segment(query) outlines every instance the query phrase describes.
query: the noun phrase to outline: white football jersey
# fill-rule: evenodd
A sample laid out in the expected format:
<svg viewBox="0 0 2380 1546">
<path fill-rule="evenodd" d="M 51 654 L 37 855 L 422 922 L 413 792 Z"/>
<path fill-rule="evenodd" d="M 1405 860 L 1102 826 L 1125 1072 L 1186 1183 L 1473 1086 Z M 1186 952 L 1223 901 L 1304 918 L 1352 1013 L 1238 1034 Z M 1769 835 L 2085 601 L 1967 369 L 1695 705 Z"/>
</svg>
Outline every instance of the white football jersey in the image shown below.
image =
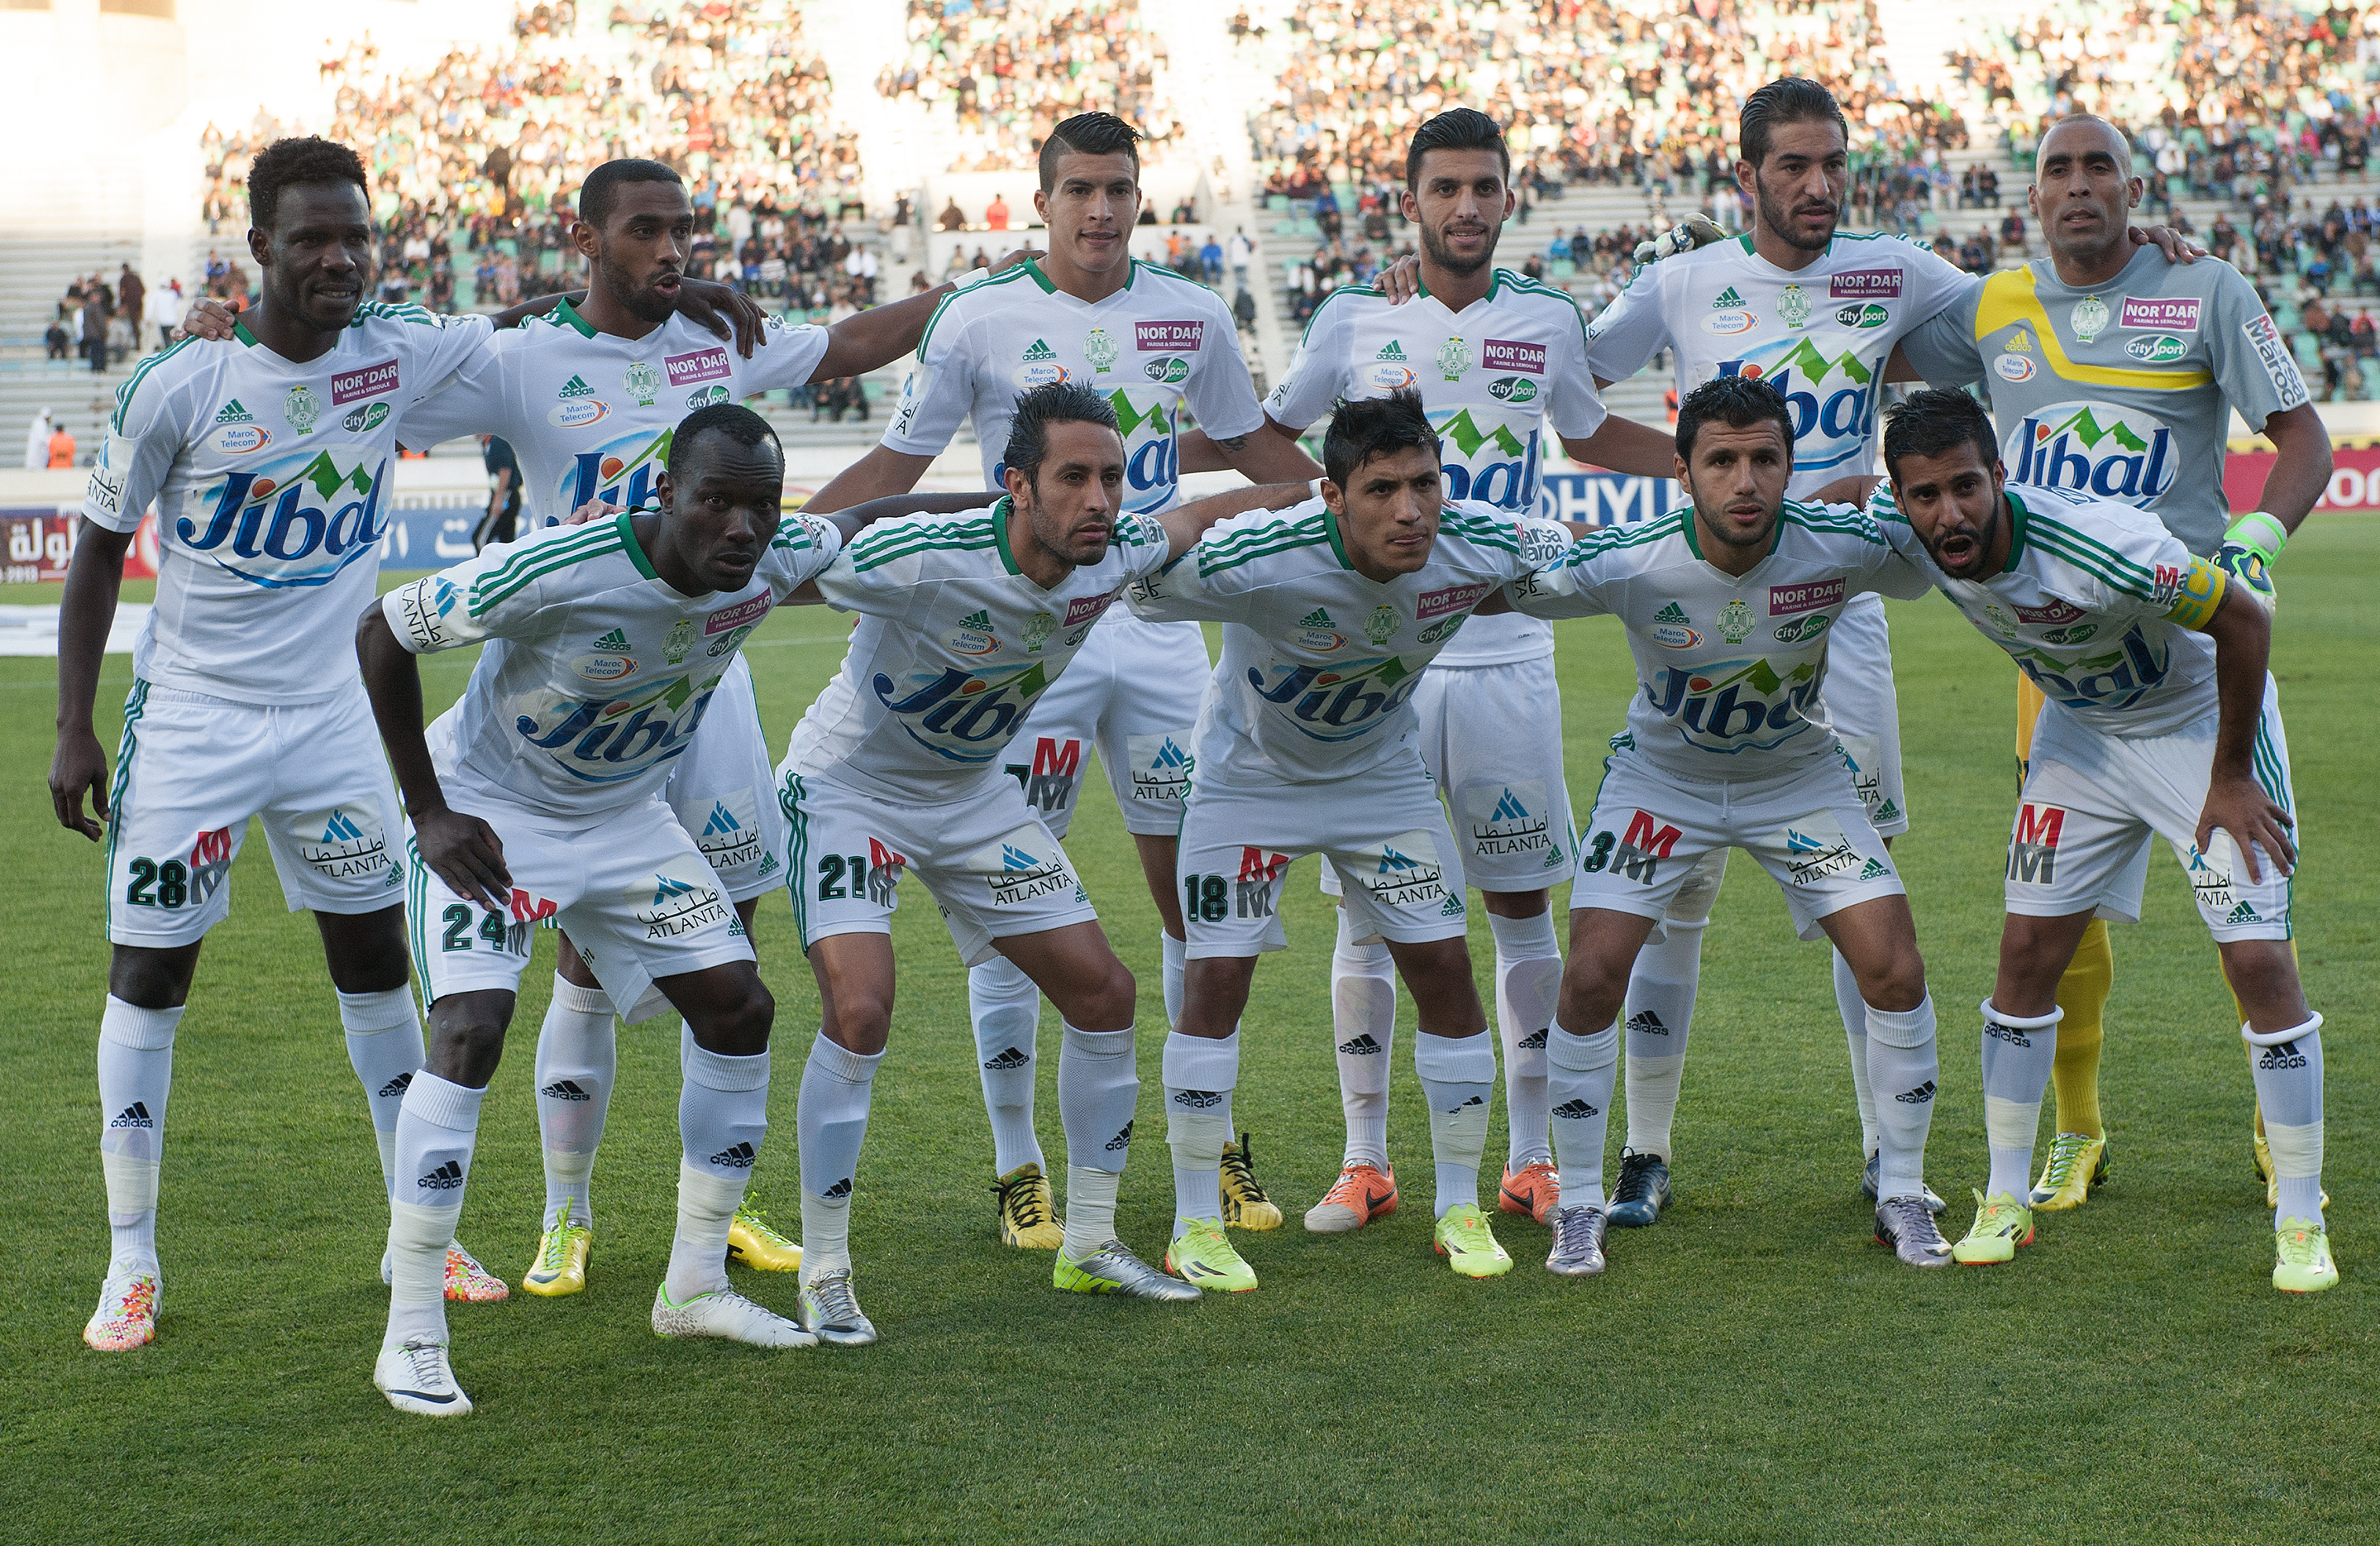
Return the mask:
<svg viewBox="0 0 2380 1546">
<path fill-rule="evenodd" d="M 875 522 L 819 576 L 820 593 L 837 609 L 861 613 L 842 668 L 808 709 L 791 737 L 784 770 L 826 778 L 893 799 L 941 799 L 977 777 L 998 774 L 998 761 L 1038 696 L 1060 674 L 1128 583 L 1164 564 L 1171 540 L 1154 518 L 1125 514 L 1100 562 L 1076 567 L 1047 591 L 1019 571 L 1007 543 L 1011 501 L 1003 497 L 987 508 L 953 516 L 919 516 Z"/>
<path fill-rule="evenodd" d="M 1315 310 L 1287 373 L 1266 400 L 1267 412 L 1275 421 L 1302 431 L 1328 416 L 1336 401 L 1378 396 L 1405 386 L 1418 389 L 1439 437 L 1447 501 L 1481 503 L 1516 513 L 1537 513 L 1546 430 L 1571 439 L 1592 435 L 1608 417 L 1586 367 L 1586 323 L 1574 299 L 1559 290 L 1498 269 L 1486 297 L 1455 312 L 1426 291 L 1406 305 L 1391 307 L 1374 286 L 1347 286 L 1332 290 Z M 1543 658 L 1554 652 L 1551 629 L 1539 619 L 1506 615 L 1473 619 L 1437 658 L 1440 665 L 1485 665 Z"/>
<path fill-rule="evenodd" d="M 1786 504 L 1770 554 L 1742 577 L 1731 577 L 1703 559 L 1690 507 L 1648 522 L 1606 529 L 1574 544 L 1558 563 L 1511 588 L 1513 605 L 1543 617 L 1613 615 L 1622 620 L 1636 663 L 1640 690 L 1631 700 L 1626 722 L 1635 748 L 1666 771 L 1702 782 L 1763 779 L 1799 771 L 1834 751 L 1834 737 L 1805 716 L 1824 686 L 1829 630 L 1851 598 L 1870 591 L 1910 598 L 1925 593 L 1927 580 L 1889 545 L 1875 522 L 1853 506 Z"/>
<path fill-rule="evenodd" d="M 1283 511 L 1253 511 L 1215 524 L 1184 560 L 1133 590 L 1133 610 L 1152 621 L 1214 620 L 1224 623 L 1222 654 L 1201 710 L 1196 761 L 1199 776 L 1228 784 L 1319 783 L 1357 775 L 1417 745 L 1418 719 L 1409 701 L 1426 668 L 1469 619 L 1473 607 L 1497 589 L 1559 557 L 1571 540 L 1562 525 L 1475 503 L 1445 507 L 1430 559 L 1418 570 L 1383 585 L 1355 571 L 1346 556 L 1337 518 L 1318 497 Z"/>
<path fill-rule="evenodd" d="M 935 456 L 948 445 L 963 420 L 972 420 L 988 490 L 1004 488 L 1004 453 L 1017 395 L 1062 379 L 1087 383 L 1108 396 L 1117 414 L 1127 455 L 1123 506 L 1127 513 L 1155 513 L 1178 503 L 1179 436 L 1185 406 L 1208 435 L 1221 441 L 1250 433 L 1264 423 L 1229 309 L 1213 291 L 1172 271 L 1136 261 L 1124 286 L 1099 302 L 1085 302 L 1055 287 L 1031 259 L 945 298 L 929 321 L 881 444 L 901 454 Z"/>
<path fill-rule="evenodd" d="M 462 790 L 564 822 L 593 821 L 658 793 L 710 706 L 714 690 L 750 633 L 778 603 L 820 571 L 842 546 L 838 529 L 816 517 L 786 516 L 747 584 L 736 590 L 688 596 L 658 578 L 624 510 L 613 519 L 577 527 L 549 528 L 400 587 L 382 598 L 383 613 L 401 645 L 419 654 L 487 641 L 464 696 L 433 730 L 431 744 L 441 777 Z"/>
<path fill-rule="evenodd" d="M 155 685 L 256 704 L 323 700 L 358 680 L 354 622 L 374 594 L 398 440 L 418 401 L 442 389 L 490 340 L 485 317 L 443 317 L 416 307 L 366 303 L 329 352 L 301 365 L 279 357 L 239 324 L 232 341 L 186 340 L 141 361 L 116 393 L 116 408 L 84 497 L 81 515 L 109 530 L 132 531 L 153 499 L 158 510 L 159 578 L 154 605 L 135 650 L 135 674 Z"/>
<path fill-rule="evenodd" d="M 2047 488 L 2006 491 L 2014 532 L 2007 569 L 1984 580 L 1953 580 L 1936 566 L 1883 483 L 1871 497 L 1869 510 L 1888 539 L 2050 699 L 2084 724 L 2108 735 L 2133 737 L 2168 736 L 2217 711 L 2214 641 L 2197 629 L 2213 616 L 2227 583 L 2224 573 L 2192 553 L 2152 513 L 2121 502 L 2078 497 Z"/>
<path fill-rule="evenodd" d="M 623 509 L 650 508 L 675 426 L 696 408 L 808 383 L 830 347 L 826 329 L 771 317 L 751 359 L 683 315 L 674 315 L 637 340 L 597 332 L 566 301 L 499 335 L 437 399 L 411 420 L 412 444 L 469 434 L 494 434 L 508 441 L 521 465 L 528 527 L 559 523 L 587 501 L 601 498 Z"/>
<path fill-rule="evenodd" d="M 1795 414 L 1794 469 L 1788 494 L 1806 499 L 1835 480 L 1876 471 L 1876 433 L 1884 368 L 1897 341 L 1981 283 L 1925 248 L 1898 236 L 1837 234 L 1827 252 L 1801 270 L 1786 272 L 1757 254 L 1749 234 L 1638 267 L 1625 289 L 1599 312 L 1588 329 L 1588 361 L 1595 378 L 1613 383 L 1633 376 L 1663 349 L 1672 350 L 1679 395 L 1720 375 L 1756 377 L 1775 384 Z"/>
</svg>

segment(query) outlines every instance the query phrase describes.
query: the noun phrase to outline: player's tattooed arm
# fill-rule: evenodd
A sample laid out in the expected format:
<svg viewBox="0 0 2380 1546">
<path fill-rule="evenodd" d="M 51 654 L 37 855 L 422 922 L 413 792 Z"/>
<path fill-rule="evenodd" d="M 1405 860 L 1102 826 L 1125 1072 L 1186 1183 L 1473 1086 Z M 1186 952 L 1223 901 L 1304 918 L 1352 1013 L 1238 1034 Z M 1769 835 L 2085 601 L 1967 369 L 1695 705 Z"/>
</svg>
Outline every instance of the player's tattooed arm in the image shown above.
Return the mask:
<svg viewBox="0 0 2380 1546">
<path fill-rule="evenodd" d="M 108 635 L 116 608 L 125 555 L 135 533 L 113 531 L 86 518 L 80 524 L 62 597 L 59 622 L 57 738 L 48 779 L 55 812 L 61 825 L 96 843 L 104 834 L 102 822 L 112 816 L 107 800 L 108 769 L 105 754 L 92 729 L 93 702 Z M 87 790 L 97 820 L 83 814 L 83 798 Z"/>
<path fill-rule="evenodd" d="M 1280 509 L 1297 505 L 1313 496 L 1309 484 L 1298 481 L 1250 485 L 1182 505 L 1153 517 L 1170 538 L 1167 565 L 1178 560 L 1192 548 L 1214 523 L 1257 508 Z"/>
<path fill-rule="evenodd" d="M 2203 853 L 2217 826 L 2230 834 L 2252 881 L 2263 881 L 2257 847 L 2285 874 L 2293 870 L 2297 856 L 2292 837 L 2293 818 L 2268 796 L 2253 773 L 2254 742 L 2260 724 L 2268 662 L 2271 623 L 2264 608 L 2234 587 L 2227 584 L 2211 617 L 2199 627 L 2216 644 L 2218 723 L 2209 790 L 2193 838 Z"/>
<path fill-rule="evenodd" d="M 417 657 L 398 641 L 380 601 L 373 602 L 358 619 L 357 650 L 364 684 L 415 832 L 415 843 L 421 858 L 457 894 L 492 910 L 507 907 L 511 884 L 500 838 L 483 820 L 448 808 L 426 743 L 419 675 Z"/>
<path fill-rule="evenodd" d="M 1218 439 L 1200 430 L 1192 430 L 1179 438 L 1180 473 L 1236 470 L 1256 483 L 1284 481 L 1309 481 L 1323 475 L 1323 469 L 1301 448 L 1294 436 L 1284 437 L 1269 419 L 1265 426 L 1237 436 Z"/>
</svg>

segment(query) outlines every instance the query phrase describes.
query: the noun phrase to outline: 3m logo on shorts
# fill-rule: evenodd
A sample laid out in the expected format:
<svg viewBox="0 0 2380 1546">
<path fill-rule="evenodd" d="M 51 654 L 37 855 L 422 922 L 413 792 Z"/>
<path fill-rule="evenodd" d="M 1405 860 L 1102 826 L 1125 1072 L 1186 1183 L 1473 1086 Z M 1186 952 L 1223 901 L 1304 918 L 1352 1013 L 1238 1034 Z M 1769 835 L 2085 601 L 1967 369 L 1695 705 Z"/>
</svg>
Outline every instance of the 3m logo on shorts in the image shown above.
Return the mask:
<svg viewBox="0 0 2380 1546">
<path fill-rule="evenodd" d="M 1489 372 L 1517 372 L 1536 375 L 1544 375 L 1548 353 L 1547 346 L 1529 342 L 1489 338 L 1482 343 L 1481 368 Z"/>
<path fill-rule="evenodd" d="M 1546 787 L 1542 781 L 1522 781 L 1511 784 L 1469 785 L 1462 792 L 1461 803 L 1467 822 L 1473 855 L 1484 858 L 1539 853 L 1552 847 Z"/>
<path fill-rule="evenodd" d="M 666 358 L 663 362 L 669 386 L 680 387 L 709 380 L 729 378 L 732 372 L 728 353 L 724 347 L 713 347 Z"/>
<path fill-rule="evenodd" d="M 558 904 L 552 899 L 537 896 L 521 889 L 513 889 L 510 894 L 507 908 L 513 924 L 526 926 L 543 922 L 558 916 Z M 526 944 L 516 946 L 516 953 L 526 954 Z"/>
<path fill-rule="evenodd" d="M 710 812 L 696 836 L 698 848 L 714 870 L 722 872 L 759 862 L 763 856 L 758 798 L 755 789 L 747 785 L 717 796 Z"/>
<path fill-rule="evenodd" d="M 1259 846 L 1244 846 L 1234 886 L 1234 912 L 1241 919 L 1269 918 L 1274 915 L 1277 884 L 1292 860 L 1287 854 L 1267 850 Z"/>
<path fill-rule="evenodd" d="M 1130 797 L 1136 801 L 1178 804 L 1187 799 L 1196 760 L 1183 746 L 1188 735 L 1160 734 L 1128 736 L 1126 749 L 1131 773 Z"/>
<path fill-rule="evenodd" d="M 1448 894 L 1434 837 L 1427 832 L 1415 830 L 1398 835 L 1387 842 L 1364 850 L 1352 876 L 1382 906 L 1401 908 L 1441 902 Z"/>
<path fill-rule="evenodd" d="M 232 834 L 228 827 L 200 834 L 195 840 L 188 860 L 189 903 L 194 906 L 203 903 L 225 883 L 233 858 Z"/>
<path fill-rule="evenodd" d="M 1847 578 L 1839 577 L 1829 580 L 1807 582 L 1791 585 L 1771 585 L 1768 590 L 1768 615 L 1773 617 L 1797 615 L 1840 604 L 1847 598 Z"/>
<path fill-rule="evenodd" d="M 1050 736 L 1038 737 L 1030 763 L 1010 763 L 1004 770 L 1017 779 L 1028 805 L 1046 815 L 1071 808 L 1079 781 L 1082 744 L 1074 738 L 1061 742 Z"/>
<path fill-rule="evenodd" d="M 1495 582 L 1480 582 L 1454 586 L 1423 593 L 1415 601 L 1415 621 L 1427 621 L 1452 612 L 1465 611 L 1495 587 Z"/>
<path fill-rule="evenodd" d="M 624 889 L 649 942 L 682 938 L 713 926 L 726 926 L 735 915 L 714 887 L 698 880 L 656 873 L 651 881 L 634 883 Z"/>
<path fill-rule="evenodd" d="M 2067 811 L 2062 807 L 2021 803 L 2010 844 L 2007 880 L 2012 883 L 2047 886 L 2054 883 L 2058 848 Z"/>
<path fill-rule="evenodd" d="M 1609 851 L 1609 863 L 1613 871 L 1644 884 L 1653 884 L 1657 876 L 1658 861 L 1670 858 L 1673 846 L 1682 834 L 1681 830 L 1641 810 L 1634 810 L 1619 844 Z"/>
<path fill-rule="evenodd" d="M 985 879 L 992 905 L 1004 907 L 1022 905 L 1042 897 L 1075 890 L 1077 883 L 1065 858 L 1043 830 L 1037 826 L 1017 828 L 999 841 L 978 849 L 967 858 L 965 868 Z"/>
<path fill-rule="evenodd" d="M 297 844 L 300 857 L 327 879 L 349 879 L 377 874 L 389 870 L 391 862 L 379 813 L 369 808 L 342 808 L 308 814 L 298 822 Z"/>
<path fill-rule="evenodd" d="M 334 374 L 332 379 L 332 398 L 334 406 L 360 399 L 382 396 L 396 391 L 399 385 L 399 362 L 392 359 L 352 371 Z"/>
<path fill-rule="evenodd" d="M 1781 829 L 1775 838 L 1786 856 L 1789 881 L 1796 885 L 1807 885 L 1854 870 L 1864 862 L 1862 856 L 1853 849 L 1837 820 L 1829 812 L 1818 811 Z"/>
</svg>

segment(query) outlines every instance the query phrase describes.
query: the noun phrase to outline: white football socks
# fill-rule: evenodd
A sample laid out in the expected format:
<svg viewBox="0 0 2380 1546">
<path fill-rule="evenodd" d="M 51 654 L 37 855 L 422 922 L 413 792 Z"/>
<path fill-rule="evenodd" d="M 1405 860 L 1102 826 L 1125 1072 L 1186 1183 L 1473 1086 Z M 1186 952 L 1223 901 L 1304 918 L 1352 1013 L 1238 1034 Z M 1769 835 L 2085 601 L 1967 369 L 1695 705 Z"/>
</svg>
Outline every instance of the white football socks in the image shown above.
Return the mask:
<svg viewBox="0 0 2380 1546">
<path fill-rule="evenodd" d="M 1495 1004 L 1500 1039 L 1503 1049 L 1508 1122 L 1508 1170 L 1550 1158 L 1545 1048 L 1564 968 L 1551 910 L 1533 918 L 1509 919 L 1489 913 L 1488 920 L 1495 945 Z"/>
<path fill-rule="evenodd" d="M 1059 1102 L 1067 1142 L 1068 1172 L 1062 1252 L 1069 1260 L 1080 1261 L 1113 1237 L 1117 1181 L 1128 1157 L 1138 1090 L 1133 1029 L 1094 1033 L 1063 1024 L 1058 1078 Z"/>
<path fill-rule="evenodd" d="M 1548 1054 L 1552 1143 L 1558 1167 L 1558 1196 L 1560 1206 L 1584 1205 L 1604 1206 L 1603 1161 L 1608 1134 L 1609 1111 L 1620 1050 L 1619 1028 L 1612 1025 L 1588 1036 L 1572 1035 L 1557 1023 L 1548 1038 Z"/>
<path fill-rule="evenodd" d="M 1222 1150 L 1232 1135 L 1231 1097 L 1237 1079 L 1239 1061 L 1238 1031 L 1224 1039 L 1194 1038 L 1176 1031 L 1168 1034 L 1162 1063 L 1168 1117 L 1168 1141 L 1172 1152 L 1177 1201 L 1174 1236 L 1182 1235 L 1185 1220 L 1196 1218 L 1220 1222 L 1220 1166 Z"/>
<path fill-rule="evenodd" d="M 804 1070 L 797 1110 L 797 1139 L 801 1176 L 804 1258 L 801 1280 L 807 1284 L 820 1272 L 852 1267 L 847 1242 L 849 1210 L 857 1159 L 865 1135 L 875 1072 L 885 1054 L 860 1054 L 843 1048 L 820 1032 L 816 1038 Z"/>
<path fill-rule="evenodd" d="M 414 1341 L 443 1343 L 447 1340 L 443 1294 L 445 1254 L 455 1236 L 476 1141 L 476 1132 L 485 1091 L 448 1081 L 424 1068 L 415 1075 L 405 1098 L 396 1132 L 397 1196 L 392 1200 L 388 1244 L 392 1272 L 391 1310 L 382 1350 Z"/>
<path fill-rule="evenodd" d="M 1484 1150 L 1496 1071 L 1493 1038 L 1485 1029 L 1466 1038 L 1417 1033 L 1415 1042 L 1415 1066 L 1428 1107 L 1436 1181 L 1435 1216 L 1442 1218 L 1452 1207 L 1478 1202 L 1478 1169 Z"/>
<path fill-rule="evenodd" d="M 1396 1007 L 1394 964 L 1385 942 L 1375 934 L 1358 943 L 1346 907 L 1337 907 L 1338 935 L 1331 968 L 1332 1031 L 1347 1136 L 1342 1164 L 1367 1163 L 1387 1171 L 1386 1127 Z"/>
<path fill-rule="evenodd" d="M 1002 956 L 996 956 L 968 970 L 968 997 L 985 1106 L 994 1142 L 996 1174 L 1004 1175 L 1026 1163 L 1048 1169 L 1035 1129 L 1034 1114 L 1040 991 L 1023 970 Z"/>
<path fill-rule="evenodd" d="M 1862 1158 L 1877 1151 L 1879 1142 L 1876 1103 L 1868 1072 L 1866 1006 L 1859 990 L 1855 974 L 1840 950 L 1831 950 L 1832 980 L 1840 1015 L 1845 1029 L 1862 1137 Z"/>
<path fill-rule="evenodd" d="M 673 1302 L 683 1304 L 694 1296 L 725 1286 L 728 1235 L 765 1137 L 771 1060 L 768 1052 L 740 1057 L 701 1049 L 688 1028 L 681 1035 L 682 1088 L 679 1113 L 682 1150 L 677 1227 L 667 1269 L 667 1286 Z"/>
<path fill-rule="evenodd" d="M 1878 1199 L 1921 1194 L 1925 1150 L 1936 1096 L 1938 1070 L 1935 1011 L 1929 995 L 1913 1010 L 1894 1013 L 1867 1006 L 1869 1077 L 1876 1098 L 1879 1137 Z"/>
<path fill-rule="evenodd" d="M 1186 969 L 1186 941 L 1160 931 L 1161 971 L 1161 988 L 1169 1029 L 1179 1022 L 1184 997 L 1184 980 Z"/>
<path fill-rule="evenodd" d="M 384 1192 L 395 1196 L 395 1132 L 405 1092 L 425 1059 L 423 1032 L 413 995 L 408 987 L 377 992 L 336 993 L 350 1064 L 364 1090 L 383 1174 Z"/>
<path fill-rule="evenodd" d="M 1658 1156 L 1666 1163 L 1671 1157 L 1671 1133 L 1696 995 L 1706 919 L 1690 921 L 1664 919 L 1659 938 L 1647 941 L 1638 952 L 1627 989 L 1623 1016 L 1627 1055 L 1625 1068 L 1627 1149 Z"/>
<path fill-rule="evenodd" d="M 616 1077 L 616 1036 L 613 1001 L 601 987 L 588 988 L 569 982 L 557 973 L 536 1047 L 534 1077 L 545 1177 L 545 1208 L 540 1228 L 551 1228 L 565 1204 L 572 1223 L 589 1224 L 591 1172 L 605 1126 L 609 1102 Z"/>
<path fill-rule="evenodd" d="M 2006 1015 L 1986 999 L 1982 1004 L 1981 1067 L 1990 1168 L 1985 1195 L 2008 1194 L 2022 1202 L 2029 1195 L 2033 1160 L 2044 1093 L 2054 1065 L 2058 1028 L 2062 1009 L 2036 1018 Z"/>
<path fill-rule="evenodd" d="M 2323 1053 L 2319 1033 L 2324 1016 L 2313 1013 L 2305 1023 L 2277 1033 L 2257 1033 L 2243 1024 L 2242 1034 L 2252 1046 L 2253 1077 L 2277 1184 L 2275 1228 L 2289 1218 L 2322 1223 L 2320 1175 L 2324 1157 Z"/>
<path fill-rule="evenodd" d="M 144 1010 L 110 995 L 105 1002 L 97 1047 L 97 1068 L 103 1123 L 100 1145 L 111 1229 L 111 1271 L 158 1271 L 155 1223 L 163 1142 L 176 1030 L 185 1009 Z"/>
</svg>

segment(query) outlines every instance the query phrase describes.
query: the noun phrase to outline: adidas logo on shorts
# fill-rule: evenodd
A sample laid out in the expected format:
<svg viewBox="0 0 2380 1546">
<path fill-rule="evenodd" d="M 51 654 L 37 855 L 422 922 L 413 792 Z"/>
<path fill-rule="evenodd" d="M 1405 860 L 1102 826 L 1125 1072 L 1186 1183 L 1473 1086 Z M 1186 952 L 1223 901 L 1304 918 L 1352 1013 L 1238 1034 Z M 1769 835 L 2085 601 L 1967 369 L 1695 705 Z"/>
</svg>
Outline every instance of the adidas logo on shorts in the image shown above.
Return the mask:
<svg viewBox="0 0 2380 1546">
<path fill-rule="evenodd" d="M 1461 916 L 1464 909 L 1464 904 L 1460 896 L 1449 895 L 1440 908 L 1441 916 L 1451 917 Z"/>
<path fill-rule="evenodd" d="M 1937 1089 L 1935 1082 L 1929 1079 L 1916 1089 L 1895 1095 L 1895 1100 L 1900 1103 L 1920 1104 L 1929 1102 L 1934 1099 Z"/>
<path fill-rule="evenodd" d="M 1625 1029 L 1634 1034 L 1667 1037 L 1670 1032 L 1655 1011 L 1646 1010 L 1630 1017 L 1626 1023 Z"/>
<path fill-rule="evenodd" d="M 575 1102 L 589 1102 L 591 1098 L 589 1093 L 573 1080 L 560 1079 L 540 1090 L 539 1094 L 542 1097 L 558 1101 Z"/>
<path fill-rule="evenodd" d="M 1599 1110 L 1582 1099 L 1574 1099 L 1552 1109 L 1550 1114 L 1555 1117 L 1572 1120 L 1589 1118 L 1597 1114 Z"/>
<path fill-rule="evenodd" d="M 1339 1044 L 1337 1050 L 1342 1054 L 1354 1056 L 1378 1055 L 1381 1050 L 1379 1043 L 1368 1033 L 1359 1033 L 1356 1037 Z"/>
<path fill-rule="evenodd" d="M 1519 1041 L 1516 1047 L 1521 1050 L 1545 1050 L 1548 1045 L 1548 1029 L 1540 1028 Z"/>
<path fill-rule="evenodd" d="M 981 1064 L 984 1069 L 991 1071 L 1007 1071 L 1026 1066 L 1032 1062 L 1031 1056 L 1018 1048 L 1011 1047 Z"/>
<path fill-rule="evenodd" d="M 1188 1109 L 1202 1110 L 1220 1105 L 1225 1098 L 1221 1093 L 1212 1091 L 1193 1090 L 1180 1090 L 1172 1097 L 1173 1102 Z"/>
<path fill-rule="evenodd" d="M 1134 1121 L 1128 1121 L 1119 1132 L 1103 1146 L 1106 1152 L 1120 1152 L 1128 1149 L 1135 1125 Z"/>
<path fill-rule="evenodd" d="M 709 1163 L 727 1168 L 747 1169 L 756 1162 L 757 1152 L 749 1142 L 739 1142 L 710 1156 Z"/>
</svg>

